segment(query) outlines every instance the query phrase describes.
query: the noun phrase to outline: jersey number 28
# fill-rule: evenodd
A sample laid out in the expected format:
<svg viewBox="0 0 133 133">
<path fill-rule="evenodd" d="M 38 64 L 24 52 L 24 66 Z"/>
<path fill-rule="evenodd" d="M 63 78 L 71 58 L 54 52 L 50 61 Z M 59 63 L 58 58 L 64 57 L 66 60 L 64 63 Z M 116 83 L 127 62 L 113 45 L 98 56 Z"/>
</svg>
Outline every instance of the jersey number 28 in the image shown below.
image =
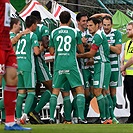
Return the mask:
<svg viewBox="0 0 133 133">
<path fill-rule="evenodd" d="M 57 50 L 61 52 L 61 51 L 65 51 L 68 52 L 70 50 L 71 46 L 71 42 L 72 40 L 71 36 L 67 36 L 63 37 L 64 36 L 59 36 L 55 39 L 59 42 L 60 42 Z M 62 45 L 64 45 L 63 49 L 62 46 Z"/>
</svg>

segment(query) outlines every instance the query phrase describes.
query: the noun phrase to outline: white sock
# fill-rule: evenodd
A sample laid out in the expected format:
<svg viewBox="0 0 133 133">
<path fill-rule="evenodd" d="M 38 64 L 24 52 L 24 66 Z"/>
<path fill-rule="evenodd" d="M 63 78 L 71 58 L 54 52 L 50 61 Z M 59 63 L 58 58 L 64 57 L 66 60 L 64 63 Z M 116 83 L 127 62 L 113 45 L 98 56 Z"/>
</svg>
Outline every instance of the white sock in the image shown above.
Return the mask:
<svg viewBox="0 0 133 133">
<path fill-rule="evenodd" d="M 9 122 L 4 124 L 7 126 L 12 126 L 17 123 L 14 122 Z"/>
</svg>

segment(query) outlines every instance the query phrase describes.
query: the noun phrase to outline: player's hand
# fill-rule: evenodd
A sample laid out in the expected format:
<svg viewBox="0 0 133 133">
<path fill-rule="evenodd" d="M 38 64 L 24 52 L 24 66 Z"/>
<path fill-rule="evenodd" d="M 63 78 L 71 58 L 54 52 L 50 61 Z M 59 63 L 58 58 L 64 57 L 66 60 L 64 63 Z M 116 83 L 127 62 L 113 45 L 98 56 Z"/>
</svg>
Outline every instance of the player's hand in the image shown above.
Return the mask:
<svg viewBox="0 0 133 133">
<path fill-rule="evenodd" d="M 23 35 L 29 34 L 31 31 L 28 29 L 25 30 L 21 32 Z"/>
<path fill-rule="evenodd" d="M 87 40 L 87 38 L 86 37 L 82 37 L 82 39 L 81 39 L 83 44 L 86 44 Z"/>
<path fill-rule="evenodd" d="M 82 54 L 80 54 L 76 53 L 76 57 L 79 58 L 83 57 L 82 56 Z"/>
<path fill-rule="evenodd" d="M 93 64 L 94 66 L 94 61 L 91 57 L 90 59 L 87 63 L 86 61 L 86 65 L 92 66 Z"/>
</svg>

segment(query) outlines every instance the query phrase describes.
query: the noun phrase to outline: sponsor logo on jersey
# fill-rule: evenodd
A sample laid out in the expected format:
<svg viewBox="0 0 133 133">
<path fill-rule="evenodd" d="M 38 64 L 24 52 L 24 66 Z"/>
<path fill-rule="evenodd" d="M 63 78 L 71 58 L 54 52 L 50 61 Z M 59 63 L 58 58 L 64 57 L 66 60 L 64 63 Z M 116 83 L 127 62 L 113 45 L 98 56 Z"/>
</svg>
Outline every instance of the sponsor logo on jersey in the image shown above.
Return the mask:
<svg viewBox="0 0 133 133">
<path fill-rule="evenodd" d="M 99 85 L 99 81 L 93 81 L 93 85 Z"/>
<path fill-rule="evenodd" d="M 66 74 L 70 74 L 70 70 L 59 70 L 58 73 L 59 75 Z"/>
<path fill-rule="evenodd" d="M 118 82 L 111 81 L 110 84 L 110 86 L 117 86 L 117 84 Z"/>
</svg>

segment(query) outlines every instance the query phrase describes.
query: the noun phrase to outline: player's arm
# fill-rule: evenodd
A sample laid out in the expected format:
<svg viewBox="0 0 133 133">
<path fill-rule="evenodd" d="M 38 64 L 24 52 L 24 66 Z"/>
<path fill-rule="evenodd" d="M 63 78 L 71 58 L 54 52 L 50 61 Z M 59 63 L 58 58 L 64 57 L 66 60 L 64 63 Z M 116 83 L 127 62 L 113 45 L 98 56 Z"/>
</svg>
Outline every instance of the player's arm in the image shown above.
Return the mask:
<svg viewBox="0 0 133 133">
<path fill-rule="evenodd" d="M 44 47 L 42 46 L 37 46 L 33 48 L 34 52 L 35 55 L 39 55 L 40 53 L 44 51 Z"/>
<path fill-rule="evenodd" d="M 55 51 L 54 47 L 50 47 L 49 50 L 50 54 L 53 56 L 55 52 Z"/>
<path fill-rule="evenodd" d="M 79 44 L 78 46 L 77 44 L 78 52 L 83 53 L 84 53 L 84 49 L 83 44 Z"/>
<path fill-rule="evenodd" d="M 119 55 L 121 53 L 122 45 L 122 38 L 121 34 L 117 29 L 115 36 L 115 46 L 112 46 L 111 44 L 110 49 L 111 51 Z"/>
<path fill-rule="evenodd" d="M 118 55 L 121 53 L 122 45 L 120 44 L 118 44 L 114 46 L 110 46 L 110 50 Z"/>
<path fill-rule="evenodd" d="M 15 45 L 22 36 L 27 34 L 31 32 L 29 29 L 27 29 L 17 34 L 15 37 L 11 38 L 11 41 L 12 45 Z"/>
<path fill-rule="evenodd" d="M 53 36 L 53 31 L 50 35 L 49 46 L 49 51 L 52 56 L 54 55 L 55 51 L 55 47 L 53 39 L 54 34 Z"/>
<path fill-rule="evenodd" d="M 12 38 L 11 39 L 12 46 L 13 45 L 15 45 L 24 34 L 22 32 L 18 34 Z"/>
<path fill-rule="evenodd" d="M 123 66 L 124 65 L 125 53 L 124 53 L 121 60 L 121 66 Z"/>
<path fill-rule="evenodd" d="M 43 36 L 42 39 L 42 47 L 43 45 L 46 50 L 48 48 L 49 40 L 49 36 Z"/>
<path fill-rule="evenodd" d="M 82 54 L 78 54 L 77 57 L 82 58 L 90 58 L 94 57 L 94 56 L 99 48 L 96 44 L 93 44 L 89 52 L 86 52 Z"/>
<path fill-rule="evenodd" d="M 98 13 L 91 16 L 92 17 L 98 18 L 102 17 L 103 19 L 103 17 L 108 16 L 113 17 L 109 14 L 107 13 Z"/>
<path fill-rule="evenodd" d="M 39 44 L 38 39 L 36 34 L 33 34 L 32 37 L 31 41 L 32 39 L 32 45 L 33 51 L 35 55 L 39 55 L 43 50 L 44 52 L 44 47 L 43 46 Z"/>
</svg>

